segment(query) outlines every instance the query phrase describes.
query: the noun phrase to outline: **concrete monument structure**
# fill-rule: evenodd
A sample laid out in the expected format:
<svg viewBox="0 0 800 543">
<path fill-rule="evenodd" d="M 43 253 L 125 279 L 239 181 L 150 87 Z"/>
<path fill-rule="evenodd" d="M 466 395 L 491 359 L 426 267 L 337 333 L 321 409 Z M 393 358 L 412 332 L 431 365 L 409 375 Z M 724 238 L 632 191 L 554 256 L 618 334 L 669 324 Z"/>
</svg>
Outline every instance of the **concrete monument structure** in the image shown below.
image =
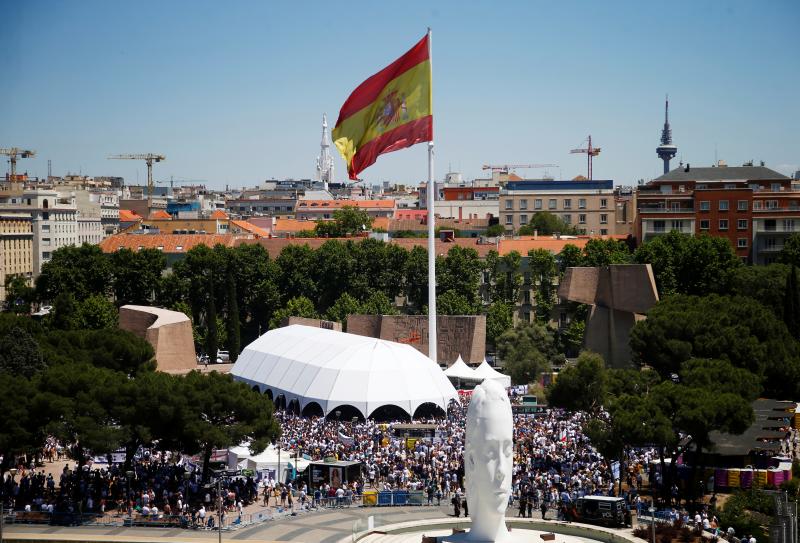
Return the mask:
<svg viewBox="0 0 800 543">
<path fill-rule="evenodd" d="M 486 328 L 486 315 L 468 316 L 437 316 L 438 342 L 437 359 L 440 365 L 448 366 L 456 361 L 459 354 L 467 364 L 479 364 L 485 359 Z M 424 354 L 429 355 L 429 346 L 428 317 L 412 315 L 389 316 L 385 315 L 349 315 L 347 322 L 347 332 L 370 337 L 408 344 Z"/>
<path fill-rule="evenodd" d="M 158 370 L 170 373 L 185 373 L 197 368 L 197 363 L 190 319 L 183 313 L 155 307 L 145 306 L 125 305 L 120 308 L 119 321 L 120 328 L 127 330 L 148 341 L 153 347 Z"/>
<path fill-rule="evenodd" d="M 615 265 L 599 267 L 582 267 L 568 268 L 557 292 L 560 298 L 592 305 L 586 325 L 585 338 L 585 348 L 601 354 L 609 367 L 624 368 L 632 366 L 632 356 L 628 345 L 630 332 L 635 323 L 646 318 L 644 314 L 659 300 L 651 264 L 637 264 L 633 265 Z"/>
</svg>

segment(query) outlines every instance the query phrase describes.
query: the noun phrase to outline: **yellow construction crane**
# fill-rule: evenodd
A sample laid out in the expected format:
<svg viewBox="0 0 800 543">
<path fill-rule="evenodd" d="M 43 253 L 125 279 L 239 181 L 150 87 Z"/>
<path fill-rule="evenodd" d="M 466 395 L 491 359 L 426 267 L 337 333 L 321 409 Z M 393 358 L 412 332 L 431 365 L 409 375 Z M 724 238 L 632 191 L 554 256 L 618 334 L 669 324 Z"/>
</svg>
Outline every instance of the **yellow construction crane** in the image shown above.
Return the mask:
<svg viewBox="0 0 800 543">
<path fill-rule="evenodd" d="M 110 159 L 122 159 L 145 160 L 147 167 L 148 204 L 148 214 L 152 205 L 152 199 L 154 191 L 154 185 L 152 173 L 152 166 L 153 162 L 160 162 L 167 158 L 163 155 L 150 153 L 145 154 L 126 154 L 114 155 L 107 157 Z"/>
<path fill-rule="evenodd" d="M 590 134 L 588 137 L 588 147 L 582 148 L 573 149 L 569 152 L 572 154 L 580 154 L 584 153 L 587 154 L 588 166 L 588 179 L 592 181 L 592 161 L 593 157 L 598 156 L 602 148 L 592 146 L 592 139 Z"/>
<path fill-rule="evenodd" d="M 9 157 L 10 167 L 10 179 L 15 181 L 16 173 L 16 165 L 17 157 L 22 158 L 29 158 L 35 156 L 36 151 L 30 150 L 24 150 L 14 147 L 10 148 L 0 148 L 0 155 L 4 155 Z"/>
</svg>

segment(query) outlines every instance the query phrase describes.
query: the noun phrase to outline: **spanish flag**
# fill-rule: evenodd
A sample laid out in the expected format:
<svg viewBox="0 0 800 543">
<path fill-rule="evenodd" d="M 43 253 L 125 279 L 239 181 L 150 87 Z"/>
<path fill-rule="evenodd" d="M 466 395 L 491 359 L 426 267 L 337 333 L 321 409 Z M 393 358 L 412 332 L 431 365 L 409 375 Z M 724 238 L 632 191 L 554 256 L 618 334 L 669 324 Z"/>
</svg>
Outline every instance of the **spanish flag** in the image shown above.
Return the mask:
<svg viewBox="0 0 800 543">
<path fill-rule="evenodd" d="M 347 163 L 349 178 L 356 181 L 359 173 L 374 163 L 379 155 L 408 147 L 414 144 L 433 140 L 432 94 L 429 38 L 428 34 L 405 54 L 390 65 L 366 80 L 353 91 L 342 107 L 333 134 L 334 143 Z"/>
</svg>

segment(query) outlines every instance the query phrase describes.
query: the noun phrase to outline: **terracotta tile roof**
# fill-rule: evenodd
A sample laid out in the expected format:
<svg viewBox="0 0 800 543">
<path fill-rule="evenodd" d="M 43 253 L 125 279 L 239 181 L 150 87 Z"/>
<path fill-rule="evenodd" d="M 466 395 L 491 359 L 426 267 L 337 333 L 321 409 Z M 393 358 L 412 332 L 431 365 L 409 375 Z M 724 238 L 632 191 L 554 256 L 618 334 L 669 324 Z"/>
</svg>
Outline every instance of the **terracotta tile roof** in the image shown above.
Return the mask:
<svg viewBox="0 0 800 543">
<path fill-rule="evenodd" d="M 157 210 L 150 213 L 148 220 L 171 220 L 172 216 L 164 210 Z"/>
<path fill-rule="evenodd" d="M 316 223 L 315 221 L 294 219 L 276 218 L 272 230 L 274 234 L 287 233 L 296 233 L 305 230 L 314 230 Z"/>
<path fill-rule="evenodd" d="M 226 219 L 229 217 L 228 216 L 224 211 L 220 210 L 216 210 L 211 213 L 210 218 L 213 219 Z"/>
<path fill-rule="evenodd" d="M 220 244 L 230 247 L 234 246 L 236 240 L 241 237 L 230 234 L 117 234 L 104 239 L 99 245 L 103 252 L 110 253 L 126 248 L 134 251 L 144 248 L 160 249 L 165 253 L 185 253 L 195 246 L 204 244 L 210 247 Z"/>
<path fill-rule="evenodd" d="M 394 209 L 396 204 L 395 200 L 388 199 L 382 200 L 301 200 L 297 202 L 296 209 L 320 209 L 318 208 L 339 209 L 346 206 L 360 208 L 371 208 Z"/>
<path fill-rule="evenodd" d="M 251 233 L 259 237 L 267 238 L 270 237 L 270 233 L 266 230 L 260 227 L 250 223 L 246 221 L 238 220 L 231 220 L 230 223 L 233 227 L 237 228 L 243 231 Z"/>
<path fill-rule="evenodd" d="M 143 218 L 133 211 L 124 209 L 120 209 L 119 218 L 120 222 L 133 222 L 141 220 Z"/>
<path fill-rule="evenodd" d="M 389 231 L 390 221 L 389 217 L 375 217 L 372 222 L 372 230 L 379 229 L 384 230 L 388 232 Z"/>
<path fill-rule="evenodd" d="M 550 236 L 538 236 L 535 240 L 533 236 L 523 236 L 516 239 L 505 238 L 499 241 L 500 248 L 498 252 L 502 255 L 506 255 L 512 251 L 517 251 L 524 257 L 531 249 L 546 249 L 556 254 L 562 251 L 566 245 L 574 245 L 580 249 L 584 248 L 590 239 L 611 239 L 624 240 L 628 237 L 624 235 L 613 235 L 609 236 L 579 236 L 575 238 L 567 239 L 568 238 L 556 239 Z"/>
</svg>

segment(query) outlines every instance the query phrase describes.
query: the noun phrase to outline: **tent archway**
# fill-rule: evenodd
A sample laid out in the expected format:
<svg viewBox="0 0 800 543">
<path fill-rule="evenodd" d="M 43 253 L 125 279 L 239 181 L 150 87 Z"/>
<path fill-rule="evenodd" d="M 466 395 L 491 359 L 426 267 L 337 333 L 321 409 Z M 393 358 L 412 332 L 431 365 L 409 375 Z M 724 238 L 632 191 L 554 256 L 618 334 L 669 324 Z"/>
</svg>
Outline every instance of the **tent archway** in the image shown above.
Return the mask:
<svg viewBox="0 0 800 543">
<path fill-rule="evenodd" d="M 374 410 L 370 415 L 370 419 L 382 422 L 387 422 L 400 420 L 406 422 L 410 421 L 410 415 L 403 409 L 394 405 L 383 405 Z"/>
<path fill-rule="evenodd" d="M 342 422 L 351 421 L 354 417 L 361 421 L 365 420 L 364 415 L 355 407 L 351 405 L 346 404 L 337 406 L 330 411 L 326 417 L 327 420 L 334 421 L 340 421 Z"/>
<path fill-rule="evenodd" d="M 293 399 L 291 400 L 290 400 L 286 408 L 286 410 L 296 415 L 300 415 L 300 405 L 298 400 L 297 399 Z"/>
<path fill-rule="evenodd" d="M 279 394 L 275 399 L 274 401 L 276 409 L 286 409 L 287 402 L 284 394 Z"/>
<path fill-rule="evenodd" d="M 310 402 L 302 409 L 302 416 L 307 417 L 324 417 L 324 412 L 322 408 L 319 403 L 315 402 Z"/>
<path fill-rule="evenodd" d="M 442 408 L 435 404 L 430 402 L 427 402 L 420 405 L 415 411 L 413 416 L 415 419 L 424 418 L 430 418 L 435 417 L 440 418 L 446 416 L 445 412 Z"/>
<path fill-rule="evenodd" d="M 258 385 L 254 385 L 252 388 L 252 390 L 260 394 L 261 393 L 260 388 Z"/>
<path fill-rule="evenodd" d="M 268 397 L 270 401 L 273 401 L 273 393 L 271 389 L 266 389 L 264 393 Z"/>
</svg>

